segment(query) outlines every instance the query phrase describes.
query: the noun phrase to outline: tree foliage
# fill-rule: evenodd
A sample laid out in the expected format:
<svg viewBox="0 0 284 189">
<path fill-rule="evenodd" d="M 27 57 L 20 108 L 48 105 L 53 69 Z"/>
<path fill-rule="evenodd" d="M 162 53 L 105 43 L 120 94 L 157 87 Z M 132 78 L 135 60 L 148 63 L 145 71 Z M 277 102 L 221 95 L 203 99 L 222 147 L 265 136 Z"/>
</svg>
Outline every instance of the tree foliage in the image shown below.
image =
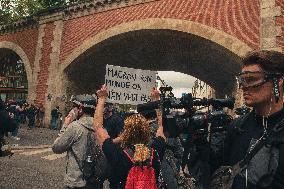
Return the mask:
<svg viewBox="0 0 284 189">
<path fill-rule="evenodd" d="M 2 0 L 4 1 L 0 1 L 0 24 L 1 24 L 9 22 L 11 15 L 12 10 L 11 12 L 12 5 L 11 2 L 8 0 Z"/>
<path fill-rule="evenodd" d="M 85 0 L 0 0 L 0 25 L 3 24 L 8 24 L 25 17 L 32 16 L 39 12 L 40 11 L 47 9 L 48 9 L 67 6 L 71 4 L 75 4 Z"/>
<path fill-rule="evenodd" d="M 34 14 L 40 10 L 44 9 L 43 5 L 37 0 L 3 0 L 1 1 L 0 2 L 0 10 L 1 8 L 0 15 L 0 24 L 8 24 L 18 20 L 22 18 L 30 16 Z"/>
</svg>

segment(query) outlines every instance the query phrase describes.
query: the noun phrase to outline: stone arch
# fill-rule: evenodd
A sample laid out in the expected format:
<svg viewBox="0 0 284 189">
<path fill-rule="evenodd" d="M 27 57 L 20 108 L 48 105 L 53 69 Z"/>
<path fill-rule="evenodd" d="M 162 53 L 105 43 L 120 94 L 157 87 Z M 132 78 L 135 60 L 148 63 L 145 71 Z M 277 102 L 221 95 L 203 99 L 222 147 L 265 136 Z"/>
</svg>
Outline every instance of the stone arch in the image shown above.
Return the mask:
<svg viewBox="0 0 284 189">
<path fill-rule="evenodd" d="M 62 63 L 60 67 L 62 73 L 66 67 L 67 67 L 78 57 L 84 52 L 93 46 L 111 37 L 128 32 L 139 30 L 148 29 L 165 29 L 179 31 L 192 34 L 209 40 L 218 44 L 226 48 L 232 52 L 240 57 L 244 55 L 248 52 L 252 50 L 248 45 L 237 38 L 230 35 L 220 30 L 198 23 L 190 21 L 166 18 L 152 18 L 148 19 L 138 20 L 121 24 L 108 29 L 101 32 L 93 37 L 86 40 L 69 55 Z"/>
<path fill-rule="evenodd" d="M 22 48 L 18 45 L 12 42 L 7 41 L 3 41 L 1 42 L 0 43 L 0 49 L 2 48 L 9 49 L 15 52 L 22 60 L 23 61 L 26 73 L 28 82 L 28 101 L 32 100 L 31 99 L 31 90 L 33 78 L 33 74 L 29 59 L 28 58 L 28 57 Z"/>
</svg>

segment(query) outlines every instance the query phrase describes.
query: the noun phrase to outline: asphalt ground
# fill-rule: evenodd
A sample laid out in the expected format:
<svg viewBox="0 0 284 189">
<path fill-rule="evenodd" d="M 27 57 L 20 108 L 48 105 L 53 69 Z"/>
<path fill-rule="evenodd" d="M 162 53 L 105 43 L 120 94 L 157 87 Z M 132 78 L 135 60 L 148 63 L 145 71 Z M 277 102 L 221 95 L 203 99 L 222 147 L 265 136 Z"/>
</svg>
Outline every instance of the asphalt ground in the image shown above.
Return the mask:
<svg viewBox="0 0 284 189">
<path fill-rule="evenodd" d="M 32 147 L 44 145 L 51 145 L 56 138 L 59 131 L 57 130 L 52 130 L 48 128 L 40 128 L 36 127 L 30 130 L 28 129 L 26 125 L 21 125 L 20 129 L 19 130 L 18 136 L 20 139 L 19 141 L 15 140 L 14 140 L 10 137 L 6 138 L 6 140 L 11 144 L 9 145 L 23 147 L 32 146 Z"/>
<path fill-rule="evenodd" d="M 62 154 L 54 154 L 51 149 L 51 146 L 53 142 L 57 137 L 59 130 L 53 130 L 46 128 L 35 128 L 28 130 L 26 125 L 21 125 L 18 135 L 21 140 L 15 140 L 10 137 L 6 138 L 14 154 L 12 156 L 0 157 L 0 189 L 64 189 L 64 179 L 66 160 L 66 153 Z M 104 184 L 104 189 L 109 189 L 107 180 Z"/>
<path fill-rule="evenodd" d="M 14 140 L 9 137 L 7 139 L 8 143 L 16 150 L 13 150 L 14 154 L 10 157 L 8 156 L 4 157 L 0 157 L 0 189 L 48 189 L 53 188 L 57 189 L 63 188 L 63 182 L 65 167 L 65 159 L 64 155 L 56 157 L 48 146 L 50 146 L 53 142 L 57 136 L 58 131 L 45 128 L 33 128 L 32 130 L 28 130 L 26 126 L 22 125 L 19 131 L 18 137 L 22 138 L 18 141 Z M 47 159 L 43 158 L 46 157 Z"/>
</svg>

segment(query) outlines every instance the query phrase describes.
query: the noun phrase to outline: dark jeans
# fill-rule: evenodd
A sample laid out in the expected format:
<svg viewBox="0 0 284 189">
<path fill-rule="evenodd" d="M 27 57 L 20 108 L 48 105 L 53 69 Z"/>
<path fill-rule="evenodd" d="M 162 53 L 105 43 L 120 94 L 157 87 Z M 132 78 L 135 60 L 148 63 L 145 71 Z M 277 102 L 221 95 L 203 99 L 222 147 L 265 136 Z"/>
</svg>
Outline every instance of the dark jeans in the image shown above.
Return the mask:
<svg viewBox="0 0 284 189">
<path fill-rule="evenodd" d="M 17 137 L 19 128 L 20 126 L 20 125 L 17 121 L 17 126 L 13 132 L 12 131 L 12 136 L 15 137 Z"/>
<path fill-rule="evenodd" d="M 34 127 L 35 119 L 36 118 L 29 118 L 28 128 L 29 126 L 29 128 L 33 128 Z"/>
<path fill-rule="evenodd" d="M 55 129 L 54 130 L 58 128 L 58 118 L 54 117 L 52 117 L 51 120 L 51 124 L 50 125 L 51 129 Z"/>
<path fill-rule="evenodd" d="M 20 114 L 20 123 L 25 124 L 26 124 L 26 115 L 24 114 Z"/>
</svg>

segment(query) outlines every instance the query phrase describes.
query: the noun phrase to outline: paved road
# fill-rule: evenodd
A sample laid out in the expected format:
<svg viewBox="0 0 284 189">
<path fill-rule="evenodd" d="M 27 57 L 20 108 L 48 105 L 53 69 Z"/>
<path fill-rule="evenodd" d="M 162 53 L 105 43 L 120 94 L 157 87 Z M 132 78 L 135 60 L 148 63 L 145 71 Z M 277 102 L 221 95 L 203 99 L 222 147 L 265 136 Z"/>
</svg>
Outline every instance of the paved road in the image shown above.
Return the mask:
<svg viewBox="0 0 284 189">
<path fill-rule="evenodd" d="M 58 188 L 62 188 L 63 184 L 64 165 L 65 163 L 63 156 L 56 156 L 52 153 L 50 148 L 45 149 L 37 150 L 21 150 L 15 151 L 15 154 L 10 158 L 8 157 L 0 158 L 0 188 L 7 189 L 43 189 Z"/>
<path fill-rule="evenodd" d="M 62 188 L 63 184 L 63 178 L 65 167 L 65 154 L 61 155 L 53 154 L 51 148 L 45 148 L 41 149 L 29 149 L 15 150 L 14 154 L 11 158 L 7 157 L 0 157 L 0 189 L 48 189 L 53 188 L 58 189 Z M 16 144 L 20 148 L 23 146 L 40 147 L 44 145 L 52 144 L 57 135 L 58 131 L 51 130 L 43 128 L 36 128 L 32 130 L 27 130 L 26 127 L 22 127 L 18 136 L 22 139 L 19 141 L 12 140 L 8 138 L 9 144 Z"/>
<path fill-rule="evenodd" d="M 63 181 L 65 170 L 65 162 L 66 154 L 54 154 L 50 147 L 45 147 L 51 145 L 56 138 L 59 131 L 52 130 L 45 128 L 35 128 L 29 131 L 26 126 L 22 126 L 18 135 L 21 139 L 19 141 L 13 140 L 10 138 L 7 139 L 11 145 L 17 146 L 15 151 L 13 149 L 14 155 L 10 157 L 0 157 L 0 189 L 63 189 Z M 105 184 L 105 189 L 108 189 L 106 182 Z"/>
</svg>

